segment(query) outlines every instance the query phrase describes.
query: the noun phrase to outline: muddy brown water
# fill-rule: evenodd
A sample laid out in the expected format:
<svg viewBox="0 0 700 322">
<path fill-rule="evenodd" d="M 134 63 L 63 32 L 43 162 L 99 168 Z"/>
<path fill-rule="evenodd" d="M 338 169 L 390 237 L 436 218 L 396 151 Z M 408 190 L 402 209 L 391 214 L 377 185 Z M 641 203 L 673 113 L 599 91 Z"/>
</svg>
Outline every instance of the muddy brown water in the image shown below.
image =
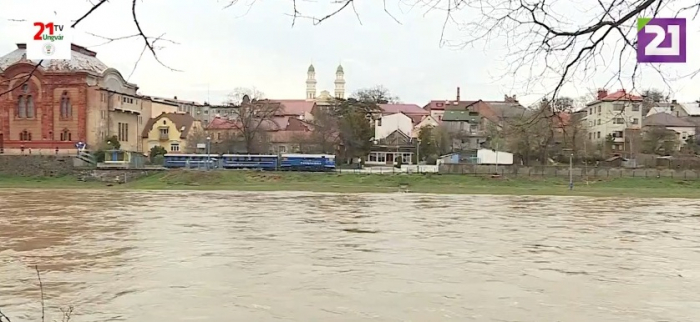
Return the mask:
<svg viewBox="0 0 700 322">
<path fill-rule="evenodd" d="M 700 201 L 677 199 L 619 199 L 609 198 L 385 194 L 325 194 L 309 193 L 43 191 L 0 191 L 0 309 L 14 321 L 41 321 L 40 293 L 34 265 L 39 265 L 45 293 L 46 321 L 60 320 L 60 307 L 74 306 L 72 321 L 324 321 L 447 321 L 590 322 L 697 321 L 700 314 Z"/>
</svg>

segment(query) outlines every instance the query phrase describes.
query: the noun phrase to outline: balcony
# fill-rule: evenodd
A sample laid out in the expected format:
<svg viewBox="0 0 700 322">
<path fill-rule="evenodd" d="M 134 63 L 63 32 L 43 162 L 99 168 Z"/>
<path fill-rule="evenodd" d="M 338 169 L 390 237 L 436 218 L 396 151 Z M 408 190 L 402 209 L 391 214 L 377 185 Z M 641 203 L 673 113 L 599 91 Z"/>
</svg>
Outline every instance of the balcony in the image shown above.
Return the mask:
<svg viewBox="0 0 700 322">
<path fill-rule="evenodd" d="M 159 140 L 162 141 L 168 141 L 169 139 L 169 135 L 166 133 L 160 133 L 159 136 Z"/>
<path fill-rule="evenodd" d="M 625 138 L 623 137 L 614 137 L 614 143 L 623 143 L 625 142 Z"/>
</svg>

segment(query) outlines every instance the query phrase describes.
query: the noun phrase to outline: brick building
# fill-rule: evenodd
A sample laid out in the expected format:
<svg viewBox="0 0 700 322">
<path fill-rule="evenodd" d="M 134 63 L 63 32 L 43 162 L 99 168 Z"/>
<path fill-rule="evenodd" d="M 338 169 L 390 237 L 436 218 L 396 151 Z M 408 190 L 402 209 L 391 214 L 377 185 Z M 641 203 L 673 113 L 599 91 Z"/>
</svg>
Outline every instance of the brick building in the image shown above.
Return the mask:
<svg viewBox="0 0 700 322">
<path fill-rule="evenodd" d="M 124 149 L 138 151 L 141 145 L 139 135 L 143 126 L 142 113 L 148 118 L 150 111 L 144 111 L 143 101 L 136 92 L 138 88 L 135 84 L 127 83 L 118 71 L 109 67 L 96 58 L 96 53 L 80 46 L 72 45 L 72 60 L 46 60 L 34 70 L 37 62 L 26 60 L 26 44 L 18 44 L 17 49 L 10 53 L 0 57 L 0 151 L 7 154 L 22 153 L 39 153 L 43 154 L 64 153 L 75 153 L 75 144 L 81 141 L 87 144 L 88 149 L 93 149 L 100 145 L 104 138 L 114 135 L 118 136 Z"/>
</svg>

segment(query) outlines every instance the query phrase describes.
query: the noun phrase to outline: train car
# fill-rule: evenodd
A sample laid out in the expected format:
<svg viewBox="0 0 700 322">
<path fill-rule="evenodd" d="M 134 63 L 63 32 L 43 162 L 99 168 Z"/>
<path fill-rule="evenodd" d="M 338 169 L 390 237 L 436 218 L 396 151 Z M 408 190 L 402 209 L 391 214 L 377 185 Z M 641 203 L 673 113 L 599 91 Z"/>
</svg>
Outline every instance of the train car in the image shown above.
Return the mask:
<svg viewBox="0 0 700 322">
<path fill-rule="evenodd" d="M 335 155 L 317 154 L 282 154 L 281 157 L 279 169 L 283 171 L 331 171 L 335 170 Z"/>
<path fill-rule="evenodd" d="M 196 154 L 165 154 L 164 157 L 164 167 L 169 168 L 206 168 L 209 162 L 209 168 L 213 168 L 217 167 L 218 161 L 218 155 Z"/>
<path fill-rule="evenodd" d="M 245 169 L 268 170 L 275 170 L 277 169 L 279 157 L 276 155 L 260 155 L 238 154 L 225 154 L 221 156 L 221 166 L 225 169 Z"/>
</svg>

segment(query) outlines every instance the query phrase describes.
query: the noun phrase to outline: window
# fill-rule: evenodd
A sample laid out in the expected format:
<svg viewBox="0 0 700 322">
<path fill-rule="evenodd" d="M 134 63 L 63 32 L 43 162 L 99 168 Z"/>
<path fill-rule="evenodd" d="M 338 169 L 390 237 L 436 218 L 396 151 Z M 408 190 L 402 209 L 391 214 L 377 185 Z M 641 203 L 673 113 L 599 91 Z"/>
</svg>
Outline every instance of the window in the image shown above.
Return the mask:
<svg viewBox="0 0 700 322">
<path fill-rule="evenodd" d="M 615 118 L 614 120 L 614 124 L 625 124 L 624 119 L 622 118 Z"/>
<path fill-rule="evenodd" d="M 601 125 L 601 119 L 598 119 L 597 121 L 597 125 Z"/>
<path fill-rule="evenodd" d="M 20 141 L 30 141 L 32 140 L 31 133 L 26 130 L 25 130 L 20 133 Z"/>
<path fill-rule="evenodd" d="M 128 132 L 128 123 L 118 123 L 118 140 L 121 141 L 125 142 L 129 141 Z"/>
<path fill-rule="evenodd" d="M 72 139 L 70 131 L 66 129 L 64 129 L 60 134 L 60 141 L 72 141 Z"/>
<path fill-rule="evenodd" d="M 616 131 L 612 132 L 612 137 L 617 138 L 623 138 L 623 131 Z"/>
<path fill-rule="evenodd" d="M 222 137 L 221 133 L 217 133 L 217 140 L 221 140 L 222 138 Z"/>
<path fill-rule="evenodd" d="M 640 104 L 638 103 L 636 103 L 632 105 L 632 111 L 635 111 L 636 112 L 640 110 Z M 673 110 L 673 108 L 670 109 Z"/>
<path fill-rule="evenodd" d="M 19 95 L 18 106 L 17 117 L 20 118 L 26 118 L 26 96 L 21 95 L 20 97 Z"/>
<path fill-rule="evenodd" d="M 169 134 L 169 128 L 160 128 L 159 131 L 161 136 L 168 136 Z"/>
<path fill-rule="evenodd" d="M 382 125 L 382 120 L 380 117 L 378 120 L 377 118 L 377 122 L 376 126 L 377 126 L 381 127 Z"/>
<path fill-rule="evenodd" d="M 632 118 L 631 120 L 631 124 L 635 125 L 638 124 L 639 124 L 639 119 L 637 118 Z"/>
<path fill-rule="evenodd" d="M 27 118 L 34 118 L 35 116 L 35 107 L 33 97 L 32 95 L 28 95 L 27 98 L 26 114 Z"/>
<path fill-rule="evenodd" d="M 617 104 L 613 104 L 613 110 L 616 111 L 622 111 L 624 109 L 624 105 L 619 103 L 615 103 Z"/>
<path fill-rule="evenodd" d="M 65 119 L 70 119 L 72 115 L 72 109 L 70 101 L 70 99 L 67 92 L 64 91 L 61 98 L 60 103 L 60 118 Z"/>
<path fill-rule="evenodd" d="M 171 143 L 170 146 L 170 151 L 173 152 L 178 152 L 180 151 L 180 147 L 179 143 Z"/>
<path fill-rule="evenodd" d="M 134 99 L 129 97 L 126 97 L 122 96 L 122 101 L 123 103 L 132 104 L 134 103 Z"/>
<path fill-rule="evenodd" d="M 588 133 L 589 140 L 593 139 L 592 138 L 592 133 Z"/>
<path fill-rule="evenodd" d="M 138 123 L 141 124 L 142 124 L 142 120 L 143 120 L 142 116 L 138 116 Z"/>
<path fill-rule="evenodd" d="M 596 135 L 598 139 L 601 137 L 601 133 L 599 130 Z"/>
<path fill-rule="evenodd" d="M 100 118 L 102 119 L 106 119 L 107 111 L 101 110 L 100 113 Z"/>
</svg>

